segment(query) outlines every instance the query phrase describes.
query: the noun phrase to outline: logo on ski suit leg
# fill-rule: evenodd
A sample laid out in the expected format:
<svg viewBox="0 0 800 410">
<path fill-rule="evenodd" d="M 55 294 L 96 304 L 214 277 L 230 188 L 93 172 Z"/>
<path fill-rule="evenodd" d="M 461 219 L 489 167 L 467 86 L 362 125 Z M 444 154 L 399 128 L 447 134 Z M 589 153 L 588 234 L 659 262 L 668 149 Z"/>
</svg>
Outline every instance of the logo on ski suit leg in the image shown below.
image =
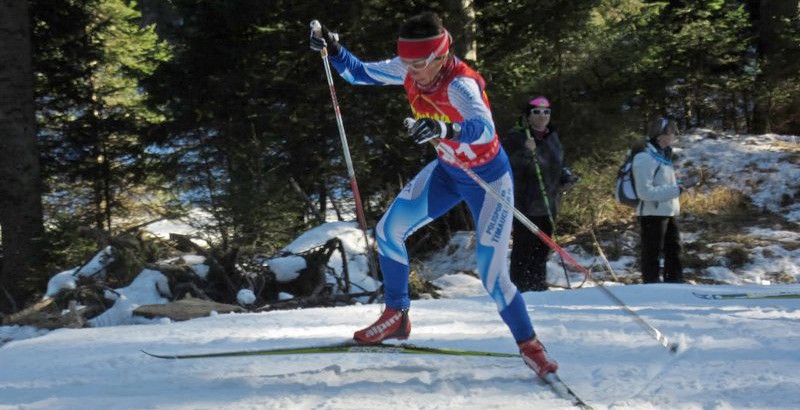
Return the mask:
<svg viewBox="0 0 800 410">
<path fill-rule="evenodd" d="M 492 242 L 497 243 L 499 242 L 506 224 L 510 215 L 510 211 L 505 208 L 500 202 L 495 202 L 494 207 L 489 222 L 484 230 L 483 238 L 488 239 Z M 502 189 L 499 193 L 500 196 L 509 202 L 513 200 L 508 189 Z"/>
</svg>

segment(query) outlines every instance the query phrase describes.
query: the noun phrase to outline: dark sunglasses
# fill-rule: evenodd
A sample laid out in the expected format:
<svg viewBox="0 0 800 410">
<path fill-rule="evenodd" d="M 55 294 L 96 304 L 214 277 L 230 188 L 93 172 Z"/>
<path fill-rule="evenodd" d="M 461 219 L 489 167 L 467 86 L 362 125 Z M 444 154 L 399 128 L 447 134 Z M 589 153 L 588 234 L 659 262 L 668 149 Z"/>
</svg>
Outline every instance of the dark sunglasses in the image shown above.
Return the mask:
<svg viewBox="0 0 800 410">
<path fill-rule="evenodd" d="M 533 109 L 531 112 L 536 115 L 549 115 L 551 112 L 551 110 L 549 109 Z"/>
</svg>

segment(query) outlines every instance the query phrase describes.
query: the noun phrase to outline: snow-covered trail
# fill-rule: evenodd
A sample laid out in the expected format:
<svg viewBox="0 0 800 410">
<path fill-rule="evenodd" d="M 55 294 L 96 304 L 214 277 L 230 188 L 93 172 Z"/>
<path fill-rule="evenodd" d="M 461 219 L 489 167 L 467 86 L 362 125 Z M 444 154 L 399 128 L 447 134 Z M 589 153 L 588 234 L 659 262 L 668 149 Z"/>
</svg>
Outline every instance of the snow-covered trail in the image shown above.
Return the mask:
<svg viewBox="0 0 800 410">
<path fill-rule="evenodd" d="M 382 354 L 331 354 L 176 360 L 157 359 L 141 354 L 140 349 L 162 353 L 177 353 L 289 347 L 333 343 L 350 337 L 355 329 L 371 322 L 380 313 L 378 304 L 333 308 L 222 315 L 185 322 L 54 331 L 40 337 L 10 342 L 0 348 L 0 409 L 517 409 L 564 409 L 573 408 L 537 381 L 520 359 Z M 687 349 L 673 357 L 624 312 L 596 288 L 524 294 L 535 326 L 551 355 L 560 362 L 560 376 L 595 409 L 796 409 L 800 400 L 800 299 L 762 300 L 703 300 L 692 295 L 691 291 L 799 291 L 800 286 L 699 286 L 658 284 L 608 287 L 651 324 L 673 339 L 681 339 Z M 419 345 L 515 353 L 516 347 L 488 296 L 414 301 L 411 313 L 413 328 L 411 342 Z"/>
</svg>

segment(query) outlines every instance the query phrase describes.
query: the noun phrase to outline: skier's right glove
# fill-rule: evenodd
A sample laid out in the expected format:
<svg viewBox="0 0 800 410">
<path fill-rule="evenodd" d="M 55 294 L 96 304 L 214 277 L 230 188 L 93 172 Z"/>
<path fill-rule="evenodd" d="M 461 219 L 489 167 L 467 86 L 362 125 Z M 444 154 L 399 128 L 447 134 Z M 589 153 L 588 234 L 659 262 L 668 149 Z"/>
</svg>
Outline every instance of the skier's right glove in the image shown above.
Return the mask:
<svg viewBox="0 0 800 410">
<path fill-rule="evenodd" d="M 329 55 L 334 56 L 338 55 L 340 51 L 340 46 L 338 42 L 339 38 L 338 34 L 329 31 L 326 26 L 322 25 L 318 32 L 312 27 L 310 35 L 310 48 L 315 51 L 319 52 L 326 47 Z"/>
</svg>

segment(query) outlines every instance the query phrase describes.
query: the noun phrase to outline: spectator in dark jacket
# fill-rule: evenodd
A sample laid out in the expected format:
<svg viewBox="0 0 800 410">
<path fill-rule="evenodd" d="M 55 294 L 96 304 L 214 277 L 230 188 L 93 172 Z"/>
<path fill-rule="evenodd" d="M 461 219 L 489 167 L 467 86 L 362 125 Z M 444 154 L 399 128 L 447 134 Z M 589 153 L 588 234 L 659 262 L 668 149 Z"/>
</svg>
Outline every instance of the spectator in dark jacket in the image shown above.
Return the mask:
<svg viewBox="0 0 800 410">
<path fill-rule="evenodd" d="M 552 235 L 560 206 L 561 194 L 569 187 L 575 184 L 578 180 L 564 165 L 563 149 L 556 129 L 550 122 L 551 107 L 546 97 L 532 98 L 524 108 L 519 122 L 510 132 L 503 144 L 511 163 L 514 180 L 514 194 L 515 206 L 543 231 L 548 235 Z M 550 254 L 548 246 L 522 224 L 515 220 L 512 231 L 512 246 L 510 271 L 511 279 L 520 291 L 547 291 L 547 275 L 546 264 Z"/>
</svg>

